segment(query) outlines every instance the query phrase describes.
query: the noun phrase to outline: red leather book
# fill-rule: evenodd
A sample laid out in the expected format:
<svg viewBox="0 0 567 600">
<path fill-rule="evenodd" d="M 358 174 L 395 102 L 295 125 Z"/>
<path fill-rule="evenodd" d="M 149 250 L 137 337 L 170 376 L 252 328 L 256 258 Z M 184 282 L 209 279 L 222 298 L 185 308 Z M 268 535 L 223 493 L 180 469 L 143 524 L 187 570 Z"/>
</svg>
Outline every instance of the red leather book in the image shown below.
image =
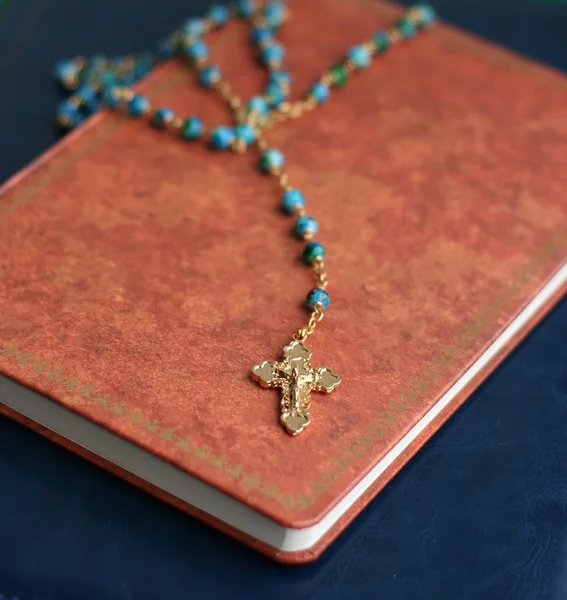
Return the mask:
<svg viewBox="0 0 567 600">
<path fill-rule="evenodd" d="M 278 212 L 279 194 L 272 180 L 256 172 L 256 154 L 214 153 L 115 114 L 98 114 L 6 184 L 0 196 L 0 399 L 4 412 L 172 503 L 283 562 L 314 560 L 462 403 L 562 294 L 567 277 L 567 172 L 565 168 L 567 80 L 559 74 L 442 24 L 394 49 L 335 93 L 326 105 L 303 118 L 274 127 L 267 134 L 269 145 L 283 150 L 292 184 L 305 193 L 311 211 L 319 217 L 330 277 L 331 308 L 309 343 L 316 365 L 330 365 L 342 376 L 343 384 L 328 396 L 316 395 L 311 409 L 312 425 L 298 437 L 289 437 L 278 423 L 279 392 L 263 390 L 249 377 L 253 364 L 275 359 L 307 317 L 301 303 L 313 280 L 298 260 L 301 246 L 290 234 L 291 222 Z M 303 90 L 349 46 L 394 20 L 400 9 L 368 0 L 291 2 L 291 24 L 282 31 L 296 90 Z M 159 68 L 141 85 L 153 99 L 183 113 L 201 114 L 209 125 L 228 121 L 219 99 L 195 87 L 193 76 L 179 63 Z M 239 95 L 250 96 L 262 88 L 264 72 L 252 65 L 245 27 L 235 23 L 213 39 L 212 54 Z"/>
</svg>

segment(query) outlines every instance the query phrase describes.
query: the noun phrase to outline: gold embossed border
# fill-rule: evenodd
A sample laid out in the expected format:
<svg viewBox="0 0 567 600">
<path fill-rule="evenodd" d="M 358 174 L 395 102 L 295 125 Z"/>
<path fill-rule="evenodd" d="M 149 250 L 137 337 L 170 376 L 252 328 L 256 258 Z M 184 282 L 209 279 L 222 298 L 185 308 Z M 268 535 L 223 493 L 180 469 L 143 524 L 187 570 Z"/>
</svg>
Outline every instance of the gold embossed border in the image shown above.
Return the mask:
<svg viewBox="0 0 567 600">
<path fill-rule="evenodd" d="M 0 355 L 50 380 L 66 392 L 66 401 L 71 405 L 78 400 L 91 402 L 117 418 L 125 419 L 130 423 L 217 469 L 247 488 L 253 490 L 291 510 L 300 510 L 311 506 L 332 484 L 373 446 L 384 439 L 397 418 L 423 395 L 449 368 L 466 348 L 491 324 L 502 309 L 514 298 L 514 294 L 546 265 L 565 244 L 567 226 L 554 236 L 532 257 L 501 292 L 472 319 L 444 349 L 442 354 L 432 359 L 428 367 L 392 400 L 387 410 L 380 413 L 366 427 L 366 432 L 358 435 L 352 445 L 345 447 L 341 456 L 333 457 L 330 466 L 319 470 L 319 477 L 308 484 L 309 492 L 286 492 L 278 489 L 278 485 L 263 481 L 259 473 L 246 473 L 242 465 L 230 463 L 226 456 L 214 454 L 208 446 L 197 444 L 190 436 L 183 436 L 173 427 L 150 418 L 140 409 L 119 398 L 113 398 L 107 391 L 98 389 L 90 382 L 80 381 L 75 375 L 63 372 L 61 368 L 22 350 L 8 340 L 0 341 Z M 432 29 L 431 33 L 505 67 L 519 71 L 562 90 L 567 89 L 567 79 L 558 73 L 518 57 L 509 52 L 452 29 L 441 26 Z M 116 118 L 99 125 L 98 131 L 66 157 L 12 197 L 11 201 L 0 206 L 0 222 L 32 199 L 38 189 L 60 176 L 80 158 L 84 156 L 110 133 L 122 124 L 126 119 Z M 150 94 L 155 100 L 185 79 L 182 73 L 174 73 L 163 82 L 151 89 Z M 401 10 L 391 5 L 371 2 L 373 7 L 384 14 L 397 15 Z M 367 4 L 369 0 L 355 0 Z"/>
<path fill-rule="evenodd" d="M 136 427 L 160 439 L 171 443 L 179 450 L 221 471 L 232 479 L 240 481 L 246 488 L 255 489 L 265 496 L 275 499 L 283 506 L 291 508 L 302 508 L 310 505 L 313 500 L 310 496 L 302 494 L 289 494 L 281 493 L 276 485 L 263 482 L 259 473 L 246 473 L 241 464 L 231 464 L 224 455 L 216 455 L 207 445 L 200 445 L 189 436 L 182 435 L 175 427 L 148 416 L 139 408 L 120 398 L 115 398 L 109 393 L 90 382 L 81 380 L 73 374 L 64 371 L 57 365 L 51 364 L 40 356 L 32 356 L 29 352 L 21 351 L 16 344 L 0 340 L 0 355 L 5 357 L 36 374 L 46 378 L 62 391 L 66 407 L 85 401 L 98 407 L 114 418 L 124 419 Z"/>
<path fill-rule="evenodd" d="M 0 206 L 0 223 L 9 216 L 14 214 L 18 208 L 25 206 L 41 188 L 48 185 L 58 178 L 62 176 L 79 160 L 84 157 L 104 140 L 109 134 L 128 122 L 128 117 L 116 115 L 114 118 L 98 123 L 98 129 L 64 158 L 58 161 L 54 165 L 47 168 L 43 165 L 44 170 L 36 179 L 36 180 L 14 194 L 11 199 Z M 165 80 L 153 88 L 150 95 L 153 99 L 157 99 L 185 81 L 184 73 L 175 72 Z"/>
</svg>

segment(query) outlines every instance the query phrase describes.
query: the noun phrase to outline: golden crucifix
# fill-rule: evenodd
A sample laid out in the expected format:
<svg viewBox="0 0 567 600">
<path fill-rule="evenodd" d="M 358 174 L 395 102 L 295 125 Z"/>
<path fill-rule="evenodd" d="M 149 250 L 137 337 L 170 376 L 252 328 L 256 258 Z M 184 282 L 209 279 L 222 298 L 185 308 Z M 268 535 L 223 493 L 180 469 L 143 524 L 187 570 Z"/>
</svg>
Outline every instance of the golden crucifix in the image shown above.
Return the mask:
<svg viewBox="0 0 567 600">
<path fill-rule="evenodd" d="M 281 388 L 280 421 L 290 435 L 298 435 L 310 422 L 309 411 L 311 391 L 316 391 L 329 393 L 341 383 L 341 378 L 328 367 L 312 367 L 309 362 L 312 352 L 300 341 L 293 341 L 284 348 L 284 360 L 280 362 L 265 361 L 252 369 L 252 377 L 264 388 Z"/>
</svg>

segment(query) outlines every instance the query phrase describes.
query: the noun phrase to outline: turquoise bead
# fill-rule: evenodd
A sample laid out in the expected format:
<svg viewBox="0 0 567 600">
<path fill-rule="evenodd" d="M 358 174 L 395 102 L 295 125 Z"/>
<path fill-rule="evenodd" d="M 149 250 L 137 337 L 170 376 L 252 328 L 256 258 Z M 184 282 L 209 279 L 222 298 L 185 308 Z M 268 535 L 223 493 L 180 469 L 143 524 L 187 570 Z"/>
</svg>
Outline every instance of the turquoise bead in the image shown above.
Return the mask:
<svg viewBox="0 0 567 600">
<path fill-rule="evenodd" d="M 354 46 L 348 51 L 347 57 L 353 62 L 355 66 L 359 68 L 363 68 L 369 66 L 371 62 L 371 55 L 369 51 L 363 46 Z"/>
<path fill-rule="evenodd" d="M 54 72 L 55 78 L 59 81 L 64 84 L 70 82 L 76 78 L 79 72 L 79 70 L 75 64 L 71 61 L 62 61 L 56 64 Z"/>
<path fill-rule="evenodd" d="M 156 110 L 153 115 L 151 120 L 151 124 L 155 127 L 159 129 L 165 128 L 167 124 L 171 122 L 175 117 L 174 113 L 171 109 L 166 107 L 163 107 Z"/>
<path fill-rule="evenodd" d="M 117 84 L 118 80 L 117 74 L 110 71 L 105 71 L 99 75 L 99 82 L 103 88 Z"/>
<path fill-rule="evenodd" d="M 193 60 L 206 59 L 209 55 L 209 50 L 207 45 L 202 41 L 198 41 L 188 45 L 184 51 L 187 57 Z"/>
<path fill-rule="evenodd" d="M 189 140 L 194 140 L 198 138 L 203 134 L 204 128 L 202 121 L 197 117 L 192 116 L 186 119 L 183 123 L 180 130 L 180 134 L 184 139 Z"/>
<path fill-rule="evenodd" d="M 238 16 L 245 18 L 251 17 L 254 13 L 256 9 L 256 5 L 254 0 L 240 0 L 235 3 L 235 11 Z"/>
<path fill-rule="evenodd" d="M 234 139 L 234 133 L 232 129 L 226 126 L 219 126 L 212 131 L 210 140 L 213 148 L 221 150 L 226 149 L 230 147 Z"/>
<path fill-rule="evenodd" d="M 271 29 L 264 27 L 256 27 L 252 29 L 251 37 L 252 43 L 257 44 L 264 42 L 271 41 L 273 38 L 273 32 Z"/>
<path fill-rule="evenodd" d="M 330 92 L 329 88 L 320 81 L 312 86 L 310 91 L 313 96 L 317 101 L 319 103 L 323 103 L 328 99 Z"/>
<path fill-rule="evenodd" d="M 274 1 L 267 3 L 263 10 L 263 16 L 266 23 L 269 27 L 273 28 L 277 28 L 281 26 L 284 22 L 286 17 L 286 9 L 283 3 L 277 1 Z"/>
<path fill-rule="evenodd" d="M 416 26 L 411 20 L 406 17 L 404 17 L 397 22 L 396 25 L 397 28 L 403 37 L 407 39 L 413 37 L 416 31 Z"/>
<path fill-rule="evenodd" d="M 265 64 L 272 64 L 279 63 L 283 60 L 285 55 L 285 50 L 280 44 L 274 43 L 261 48 L 261 58 Z"/>
<path fill-rule="evenodd" d="M 274 169 L 281 168 L 284 163 L 284 159 L 283 155 L 279 150 L 275 149 L 268 149 L 262 153 L 260 161 L 260 168 L 265 172 L 270 172 Z"/>
<path fill-rule="evenodd" d="M 428 4 L 418 4 L 411 8 L 419 13 L 419 26 L 423 27 L 427 27 L 434 23 L 437 17 L 436 13 L 432 6 Z"/>
<path fill-rule="evenodd" d="M 245 124 L 238 124 L 235 128 L 234 132 L 236 138 L 243 141 L 248 145 L 254 141 L 256 137 L 256 133 L 253 127 L 249 125 Z"/>
<path fill-rule="evenodd" d="M 318 230 L 318 224 L 315 218 L 311 216 L 307 215 L 302 215 L 297 218 L 295 225 L 295 231 L 298 237 L 302 238 L 308 235 L 314 235 Z"/>
<path fill-rule="evenodd" d="M 181 28 L 181 32 L 188 37 L 197 38 L 204 34 L 204 22 L 200 19 L 191 19 L 185 22 Z"/>
<path fill-rule="evenodd" d="M 199 80 L 201 84 L 205 87 L 210 87 L 221 78 L 221 72 L 219 68 L 215 66 L 210 66 L 201 70 L 199 74 Z"/>
<path fill-rule="evenodd" d="M 230 13 L 227 7 L 223 5 L 213 5 L 208 12 L 208 16 L 215 24 L 220 25 L 225 25 L 229 18 Z"/>
<path fill-rule="evenodd" d="M 265 95 L 268 99 L 271 107 L 276 107 L 286 100 L 286 96 L 284 92 L 279 85 L 273 83 L 269 83 L 265 89 Z"/>
<path fill-rule="evenodd" d="M 60 126 L 67 128 L 71 128 L 75 127 L 80 124 L 83 120 L 82 116 L 76 107 L 68 103 L 68 101 L 63 101 L 60 105 L 58 109 L 57 116 L 57 121 Z"/>
<path fill-rule="evenodd" d="M 303 257 L 304 261 L 308 264 L 311 264 L 314 260 L 319 259 L 323 259 L 325 256 L 325 250 L 323 245 L 318 242 L 312 241 L 304 246 Z"/>
<path fill-rule="evenodd" d="M 250 99 L 247 106 L 249 112 L 255 111 L 261 115 L 265 115 L 268 111 L 269 107 L 266 101 L 263 97 L 259 96 L 255 96 Z"/>
<path fill-rule="evenodd" d="M 281 70 L 270 71 L 269 78 L 269 82 L 283 87 L 291 85 L 291 75 L 289 72 Z"/>
<path fill-rule="evenodd" d="M 303 194 L 299 190 L 291 189 L 284 192 L 281 198 L 281 204 L 282 208 L 285 212 L 289 214 L 293 214 L 297 207 L 305 207 L 305 200 Z"/>
<path fill-rule="evenodd" d="M 136 95 L 128 102 L 128 111 L 131 116 L 140 116 L 146 113 L 150 108 L 150 104 L 149 100 L 144 96 L 140 95 Z"/>
<path fill-rule="evenodd" d="M 90 112 L 95 112 L 99 107 L 99 102 L 96 91 L 91 86 L 87 85 L 81 85 L 74 94 L 80 99 L 81 103 L 86 110 Z"/>
<path fill-rule="evenodd" d="M 322 309 L 327 309 L 330 302 L 330 298 L 328 293 L 324 290 L 320 288 L 314 288 L 308 293 L 306 301 L 308 307 L 314 310 L 315 305 L 319 304 Z"/>
<path fill-rule="evenodd" d="M 378 53 L 384 53 L 390 46 L 390 40 L 386 32 L 382 31 L 376 33 L 373 37 L 374 44 Z"/>
<path fill-rule="evenodd" d="M 102 103 L 111 108 L 115 108 L 119 105 L 120 101 L 119 91 L 117 86 L 109 86 L 102 91 Z"/>
<path fill-rule="evenodd" d="M 80 97 L 81 101 L 86 102 L 93 100 L 96 96 L 95 89 L 88 85 L 83 85 L 79 87 L 75 93 Z"/>
</svg>

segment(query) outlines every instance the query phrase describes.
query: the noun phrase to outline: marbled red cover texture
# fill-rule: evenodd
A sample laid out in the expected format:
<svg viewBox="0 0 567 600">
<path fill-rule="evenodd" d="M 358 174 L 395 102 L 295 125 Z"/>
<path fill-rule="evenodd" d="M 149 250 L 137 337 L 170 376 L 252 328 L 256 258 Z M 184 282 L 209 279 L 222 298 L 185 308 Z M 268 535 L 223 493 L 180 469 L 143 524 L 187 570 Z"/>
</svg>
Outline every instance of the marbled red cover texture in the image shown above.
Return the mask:
<svg viewBox="0 0 567 600">
<path fill-rule="evenodd" d="M 284 525 L 298 529 L 317 523 L 452 386 L 558 269 L 567 255 L 567 81 L 563 76 L 441 24 L 392 51 L 331 96 L 329 103 L 299 120 L 278 125 L 266 134 L 270 145 L 284 151 L 292 185 L 305 192 L 309 210 L 320 219 L 322 241 L 327 247 L 332 302 L 327 316 L 309 342 L 315 365 L 329 365 L 343 376 L 343 384 L 330 395 L 313 398 L 311 427 L 294 439 L 278 425 L 278 392 L 262 390 L 250 377 L 251 366 L 278 357 L 296 329 L 307 321 L 302 302 L 312 284 L 311 273 L 300 262 L 301 244 L 290 234 L 292 222 L 278 211 L 279 193 L 273 181 L 257 172 L 257 154 L 218 153 L 170 137 L 138 121 L 111 114 L 97 115 L 3 187 L 0 201 L 0 371 L 163 458 Z M 296 91 L 305 88 L 349 46 L 389 23 L 400 13 L 397 7 L 365 0 L 291 1 L 291 23 L 281 31 Z M 229 121 L 220 100 L 194 85 L 194 76 L 180 63 L 159 68 L 142 86 L 156 103 L 170 105 L 181 114 L 201 114 L 209 125 Z M 301 562 L 315 558 L 501 360 L 511 345 L 491 362 L 322 540 L 311 550 L 288 555 L 241 537 L 281 560 Z M 264 72 L 253 64 L 244 26 L 234 24 L 212 39 L 212 54 L 239 95 L 250 96 L 262 89 Z M 198 513 L 235 536 L 239 533 Z"/>
</svg>

